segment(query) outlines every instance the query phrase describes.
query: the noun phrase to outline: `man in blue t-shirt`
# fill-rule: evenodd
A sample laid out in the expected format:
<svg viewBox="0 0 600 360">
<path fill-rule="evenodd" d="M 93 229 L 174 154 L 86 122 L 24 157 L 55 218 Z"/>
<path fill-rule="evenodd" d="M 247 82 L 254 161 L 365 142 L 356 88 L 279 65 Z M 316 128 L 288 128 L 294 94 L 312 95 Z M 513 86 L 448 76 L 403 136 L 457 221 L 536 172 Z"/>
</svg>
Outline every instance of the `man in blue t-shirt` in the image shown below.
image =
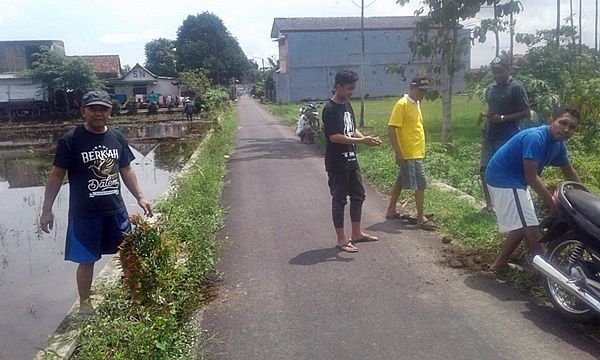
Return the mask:
<svg viewBox="0 0 600 360">
<path fill-rule="evenodd" d="M 566 180 L 581 182 L 568 157 L 565 141 L 572 135 L 580 121 L 580 114 L 578 110 L 571 108 L 558 108 L 550 119 L 549 124 L 523 130 L 515 135 L 497 151 L 489 162 L 485 174 L 488 189 L 495 207 L 500 231 L 507 234 L 501 250 L 490 269 L 494 271 L 506 270 L 511 254 L 525 236 L 532 254 L 541 254 L 543 250 L 542 246 L 538 241 L 538 221 L 528 187 L 532 187 L 551 213 L 555 211 L 552 196 L 540 176 L 546 165 L 561 167 Z"/>
<path fill-rule="evenodd" d="M 90 91 L 83 96 L 81 112 L 85 122 L 63 135 L 58 144 L 51 172 L 48 178 L 40 221 L 41 230 L 48 233 L 52 230 L 54 222 L 52 207 L 63 181 L 64 176 L 68 173 L 69 187 L 69 215 L 66 240 L 65 259 L 79 264 L 76 277 L 79 295 L 79 314 L 88 314 L 93 312 L 90 302 L 90 291 L 93 278 L 94 263 L 100 259 L 102 254 L 112 254 L 116 253 L 126 231 L 130 229 L 127 211 L 121 195 L 121 179 L 147 215 L 152 216 L 152 207 L 142 193 L 134 171 L 130 164 L 134 157 L 126 141 L 118 131 L 107 126 L 112 107 L 110 96 L 104 91 Z"/>
</svg>

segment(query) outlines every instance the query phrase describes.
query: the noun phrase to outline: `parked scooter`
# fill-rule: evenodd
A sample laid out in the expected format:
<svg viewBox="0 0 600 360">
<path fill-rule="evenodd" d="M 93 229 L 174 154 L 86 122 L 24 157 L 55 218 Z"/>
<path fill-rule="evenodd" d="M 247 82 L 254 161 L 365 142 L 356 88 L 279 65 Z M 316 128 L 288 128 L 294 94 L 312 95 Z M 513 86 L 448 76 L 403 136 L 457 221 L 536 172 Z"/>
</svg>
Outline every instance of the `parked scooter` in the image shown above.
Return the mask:
<svg viewBox="0 0 600 360">
<path fill-rule="evenodd" d="M 318 105 L 314 103 L 307 103 L 304 107 L 300 109 L 300 114 L 305 116 L 307 118 L 309 126 L 316 132 L 320 129 L 319 114 L 318 109 Z"/>
<path fill-rule="evenodd" d="M 318 105 L 311 103 L 307 103 L 304 107 L 300 108 L 298 119 L 297 129 L 296 133 L 301 138 L 301 142 L 310 144 L 314 142 L 314 134 L 320 131 L 319 115 L 318 110 Z"/>
<path fill-rule="evenodd" d="M 543 235 L 540 241 L 546 243 L 547 249 L 545 257 L 538 255 L 534 257 L 533 264 L 535 268 L 545 276 L 544 287 L 547 294 L 554 307 L 563 315 L 568 318 L 579 321 L 584 321 L 598 316 L 600 309 L 600 197 L 589 192 L 587 188 L 581 184 L 574 182 L 564 182 L 559 185 L 554 194 L 557 205 L 557 213 L 544 219 L 540 225 Z"/>
</svg>

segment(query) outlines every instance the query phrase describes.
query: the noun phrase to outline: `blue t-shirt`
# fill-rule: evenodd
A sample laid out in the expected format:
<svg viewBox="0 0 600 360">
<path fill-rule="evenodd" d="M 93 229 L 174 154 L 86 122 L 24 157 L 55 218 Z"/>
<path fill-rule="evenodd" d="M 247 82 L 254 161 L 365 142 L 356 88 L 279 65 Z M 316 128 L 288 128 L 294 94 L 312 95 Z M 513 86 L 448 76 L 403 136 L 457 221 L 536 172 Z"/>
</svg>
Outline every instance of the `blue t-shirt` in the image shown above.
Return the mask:
<svg viewBox="0 0 600 360">
<path fill-rule="evenodd" d="M 529 128 L 521 131 L 514 136 L 506 143 L 498 149 L 488 164 L 485 174 L 486 182 L 492 186 L 502 188 L 514 188 L 527 189 L 527 182 L 525 178 L 523 162 L 526 158 L 538 162 L 538 176 L 542 173 L 544 167 L 548 165 L 561 167 L 570 164 L 565 142 L 556 140 L 552 136 L 548 125 L 543 125 L 538 127 Z"/>
</svg>

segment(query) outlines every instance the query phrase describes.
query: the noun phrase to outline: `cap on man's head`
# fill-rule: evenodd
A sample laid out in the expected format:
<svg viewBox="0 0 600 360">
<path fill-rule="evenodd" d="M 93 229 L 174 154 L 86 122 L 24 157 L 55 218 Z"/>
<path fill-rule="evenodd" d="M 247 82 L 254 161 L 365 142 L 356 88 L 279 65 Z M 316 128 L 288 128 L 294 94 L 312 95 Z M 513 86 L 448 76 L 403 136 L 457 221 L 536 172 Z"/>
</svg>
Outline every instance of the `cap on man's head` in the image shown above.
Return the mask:
<svg viewBox="0 0 600 360">
<path fill-rule="evenodd" d="M 504 57 L 495 57 L 490 64 L 491 68 L 506 68 L 506 69 L 510 67 L 508 60 Z"/>
<path fill-rule="evenodd" d="M 427 90 L 431 88 L 429 79 L 425 77 L 415 77 L 410 83 L 411 86 L 415 86 L 419 88 L 420 89 Z"/>
<path fill-rule="evenodd" d="M 96 91 L 91 91 L 85 94 L 82 99 L 82 106 L 84 107 L 94 105 L 100 105 L 108 108 L 112 108 L 112 101 L 109 94 L 105 91 L 95 90 Z"/>
</svg>

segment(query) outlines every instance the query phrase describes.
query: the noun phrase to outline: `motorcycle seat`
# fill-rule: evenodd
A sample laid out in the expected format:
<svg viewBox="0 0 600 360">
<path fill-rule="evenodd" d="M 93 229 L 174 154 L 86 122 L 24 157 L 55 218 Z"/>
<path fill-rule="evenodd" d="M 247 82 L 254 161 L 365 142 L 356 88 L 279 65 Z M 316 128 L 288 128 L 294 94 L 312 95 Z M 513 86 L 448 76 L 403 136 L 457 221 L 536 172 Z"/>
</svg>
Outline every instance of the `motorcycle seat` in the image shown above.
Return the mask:
<svg viewBox="0 0 600 360">
<path fill-rule="evenodd" d="M 592 223 L 598 227 L 600 227 L 600 197 L 596 195 L 586 191 L 578 189 L 572 189 L 567 191 L 565 195 L 567 199 L 578 212 Z"/>
</svg>

